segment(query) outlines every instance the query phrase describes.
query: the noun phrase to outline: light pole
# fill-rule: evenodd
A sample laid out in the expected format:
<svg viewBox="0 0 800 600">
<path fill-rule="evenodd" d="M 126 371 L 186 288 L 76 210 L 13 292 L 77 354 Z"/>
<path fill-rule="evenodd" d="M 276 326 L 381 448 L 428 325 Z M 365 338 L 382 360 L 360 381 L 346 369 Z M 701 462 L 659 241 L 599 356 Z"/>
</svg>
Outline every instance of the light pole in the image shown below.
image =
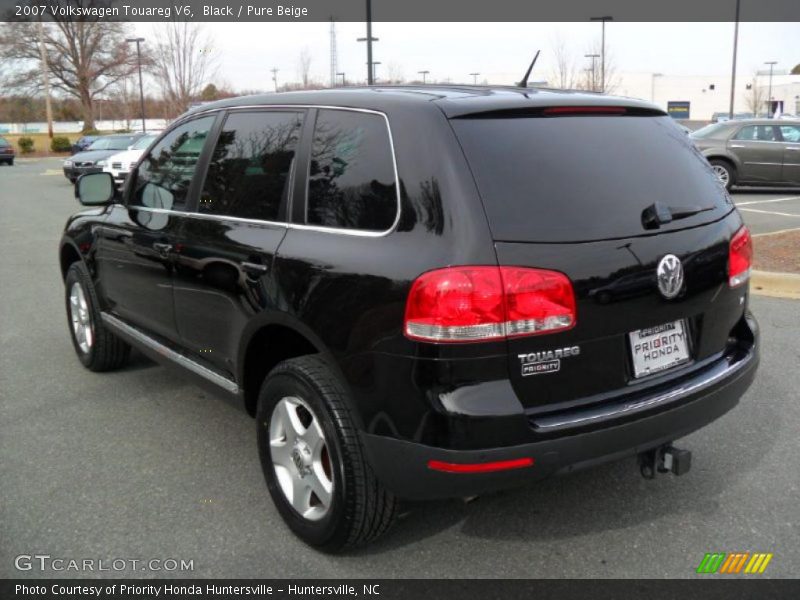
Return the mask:
<svg viewBox="0 0 800 600">
<path fill-rule="evenodd" d="M 427 83 L 426 82 L 426 76 L 431 72 L 428 70 L 422 70 L 417 72 L 423 76 L 423 84 Z"/>
<path fill-rule="evenodd" d="M 729 118 L 732 120 L 734 116 L 735 88 L 737 59 L 738 39 L 739 18 L 740 10 L 740 0 L 736 0 L 735 24 L 732 63 L 731 85 L 729 114 Z"/>
<path fill-rule="evenodd" d="M 146 133 L 145 114 L 145 108 L 143 90 L 143 86 L 141 62 L 140 44 L 146 40 L 142 36 L 137 38 L 130 38 L 126 39 L 126 42 L 131 43 L 136 43 L 138 69 L 140 93 L 140 102 L 142 126 L 142 131 Z"/>
<path fill-rule="evenodd" d="M 651 101 L 655 103 L 655 82 L 656 78 L 661 77 L 664 75 L 661 73 L 652 73 L 651 88 Z"/>
<path fill-rule="evenodd" d="M 374 82 L 374 70 L 372 56 L 372 41 L 379 41 L 379 38 L 372 37 L 372 17 L 371 0 L 366 0 L 366 19 L 367 33 L 366 37 L 357 38 L 357 42 L 366 42 L 367 46 L 367 63 L 368 85 L 372 85 Z"/>
<path fill-rule="evenodd" d="M 768 118 L 771 118 L 774 113 L 772 110 L 772 88 L 773 68 L 777 61 L 767 61 L 763 64 L 769 65 L 770 69 L 769 75 L 768 94 L 768 101 L 767 99 L 768 107 Z"/>
<path fill-rule="evenodd" d="M 346 87 L 345 72 L 339 72 L 335 74 L 338 76 L 341 76 L 342 80 L 342 87 Z"/>
<path fill-rule="evenodd" d="M 587 58 L 591 58 L 592 63 L 591 72 L 592 73 L 591 80 L 592 91 L 597 91 L 596 80 L 596 58 L 601 56 L 597 54 L 586 54 L 585 57 Z"/>
<path fill-rule="evenodd" d="M 606 83 L 605 78 L 605 67 L 606 63 L 605 58 L 605 28 L 606 22 L 614 20 L 612 16 L 604 16 L 600 17 L 594 17 L 590 18 L 590 21 L 598 21 L 602 22 L 601 52 L 601 93 L 605 93 L 606 89 L 605 88 Z"/>
<path fill-rule="evenodd" d="M 473 78 L 473 85 L 477 85 L 477 76 L 481 75 L 480 74 L 479 72 L 473 72 L 468 75 L 471 75 Z"/>
</svg>

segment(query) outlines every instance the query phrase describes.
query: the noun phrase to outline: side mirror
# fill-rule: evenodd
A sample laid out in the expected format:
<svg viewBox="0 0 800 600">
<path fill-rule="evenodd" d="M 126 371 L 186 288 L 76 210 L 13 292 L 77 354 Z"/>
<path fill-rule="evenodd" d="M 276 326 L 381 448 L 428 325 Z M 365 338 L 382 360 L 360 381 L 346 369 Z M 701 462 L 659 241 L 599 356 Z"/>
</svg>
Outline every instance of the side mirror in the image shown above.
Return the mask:
<svg viewBox="0 0 800 600">
<path fill-rule="evenodd" d="M 104 172 L 85 174 L 79 177 L 76 184 L 75 193 L 81 204 L 88 206 L 92 206 L 107 205 L 113 201 L 115 193 L 115 187 L 113 177 L 110 173 Z"/>
</svg>

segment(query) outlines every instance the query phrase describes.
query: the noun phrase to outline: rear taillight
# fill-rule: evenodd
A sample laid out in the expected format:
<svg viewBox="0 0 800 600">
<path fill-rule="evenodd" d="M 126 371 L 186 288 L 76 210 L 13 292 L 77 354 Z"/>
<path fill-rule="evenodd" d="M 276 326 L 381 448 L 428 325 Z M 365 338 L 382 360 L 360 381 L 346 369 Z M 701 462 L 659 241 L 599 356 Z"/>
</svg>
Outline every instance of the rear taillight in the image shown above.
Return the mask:
<svg viewBox="0 0 800 600">
<path fill-rule="evenodd" d="M 436 342 L 467 342 L 503 339 L 509 337 L 551 333 L 572 328 L 576 322 L 576 305 L 571 281 L 562 273 L 539 269 L 513 267 L 459 266 L 427 272 L 416 279 L 411 288 L 407 301 L 404 326 L 405 335 L 412 339 Z"/>
<path fill-rule="evenodd" d="M 728 265 L 729 283 L 730 287 L 736 287 L 745 283 L 749 280 L 751 268 L 753 252 L 752 239 L 749 231 L 745 225 L 737 231 L 731 239 L 729 247 L 729 258 Z"/>
</svg>

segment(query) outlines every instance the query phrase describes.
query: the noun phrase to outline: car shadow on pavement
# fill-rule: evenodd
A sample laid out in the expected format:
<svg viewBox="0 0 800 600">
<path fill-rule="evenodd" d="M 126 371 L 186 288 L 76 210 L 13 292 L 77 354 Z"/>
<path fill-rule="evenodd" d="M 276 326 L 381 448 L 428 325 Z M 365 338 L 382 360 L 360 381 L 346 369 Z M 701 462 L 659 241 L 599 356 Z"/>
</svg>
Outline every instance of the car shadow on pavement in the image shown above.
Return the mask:
<svg viewBox="0 0 800 600">
<path fill-rule="evenodd" d="M 662 475 L 651 481 L 641 478 L 636 458 L 632 458 L 559 477 L 554 477 L 520 488 L 482 497 L 468 503 L 457 500 L 409 504 L 407 513 L 387 536 L 363 549 L 354 550 L 349 556 L 389 552 L 457 527 L 462 535 L 476 538 L 511 541 L 544 542 L 591 535 L 604 531 L 623 529 L 654 521 L 688 522 L 701 524 L 719 514 L 721 506 L 728 506 L 727 492 L 759 467 L 774 443 L 781 424 L 780 414 L 773 405 L 752 406 L 752 393 L 720 421 L 675 444 L 693 451 L 693 468 L 685 476 Z"/>
</svg>

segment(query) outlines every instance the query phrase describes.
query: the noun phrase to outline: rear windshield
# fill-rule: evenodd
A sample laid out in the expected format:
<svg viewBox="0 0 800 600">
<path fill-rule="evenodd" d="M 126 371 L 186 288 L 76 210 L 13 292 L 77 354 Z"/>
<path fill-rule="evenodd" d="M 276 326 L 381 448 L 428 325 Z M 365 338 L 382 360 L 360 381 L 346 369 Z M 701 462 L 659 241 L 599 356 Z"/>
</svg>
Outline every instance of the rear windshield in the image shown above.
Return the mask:
<svg viewBox="0 0 800 600">
<path fill-rule="evenodd" d="M 698 139 L 715 138 L 719 138 L 726 137 L 726 134 L 730 132 L 731 126 L 729 122 L 721 122 L 708 125 L 693 132 L 691 136 Z"/>
<path fill-rule="evenodd" d="M 91 150 L 126 150 L 133 142 L 137 138 L 134 136 L 125 136 L 121 137 L 103 137 L 98 139 L 91 144 L 88 149 Z"/>
<path fill-rule="evenodd" d="M 455 119 L 451 122 L 464 150 L 482 197 L 494 238 L 504 241 L 568 242 L 620 238 L 654 233 L 642 224 L 642 211 L 657 202 L 674 209 L 693 208 L 705 210 L 692 216 L 661 225 L 659 232 L 689 227 L 720 218 L 732 208 L 727 196 L 708 165 L 685 134 L 666 116 L 569 116 L 564 117 L 470 118 Z"/>
</svg>

